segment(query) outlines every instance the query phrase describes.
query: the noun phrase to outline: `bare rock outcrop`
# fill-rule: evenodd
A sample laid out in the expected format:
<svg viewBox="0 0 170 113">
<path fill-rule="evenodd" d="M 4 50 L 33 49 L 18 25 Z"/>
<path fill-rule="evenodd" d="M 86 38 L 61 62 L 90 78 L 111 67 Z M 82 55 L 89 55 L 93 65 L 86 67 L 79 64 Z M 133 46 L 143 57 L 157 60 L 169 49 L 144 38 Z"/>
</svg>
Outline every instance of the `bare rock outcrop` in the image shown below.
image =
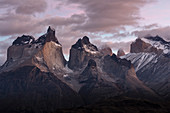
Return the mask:
<svg viewBox="0 0 170 113">
<path fill-rule="evenodd" d="M 125 55 L 125 53 L 123 49 L 119 49 L 117 52 L 117 57 L 120 57 Z"/>
<path fill-rule="evenodd" d="M 36 40 L 31 36 L 25 35 L 21 36 L 23 37 L 18 37 L 8 49 L 7 54 L 7 60 L 0 71 L 0 72 L 5 71 L 15 70 L 16 68 L 24 66 L 36 66 L 43 71 L 47 72 L 50 71 L 56 70 L 65 66 L 66 62 L 62 50 L 62 45 L 60 44 L 55 36 L 55 30 L 50 27 L 49 27 L 46 34 L 43 35 Z"/>
<path fill-rule="evenodd" d="M 148 52 L 153 52 L 157 54 L 161 54 L 163 51 L 164 50 L 158 49 L 150 44 L 148 43 L 147 43 L 141 39 L 139 38 L 137 38 L 136 41 L 131 44 L 130 52 L 133 53 Z"/>
<path fill-rule="evenodd" d="M 110 55 L 111 57 L 112 53 L 112 49 L 108 46 L 106 45 L 102 45 L 104 46 L 101 46 L 99 50 L 102 55 L 103 53 L 103 56 Z"/>
<path fill-rule="evenodd" d="M 159 99 L 159 98 L 152 90 L 147 87 L 146 86 L 145 84 L 140 81 L 136 75 L 136 73 L 132 63 L 129 60 L 123 59 L 118 58 L 114 53 L 112 56 L 105 56 L 104 60 L 103 71 L 105 71 L 110 77 L 115 79 L 116 81 L 116 85 L 123 91 L 125 95 L 127 95 L 131 97 L 137 97 L 151 99 Z"/>
<path fill-rule="evenodd" d="M 86 36 L 82 37 L 84 38 L 78 40 L 76 43 L 77 44 L 72 45 L 71 49 L 70 50 L 70 55 L 68 63 L 68 67 L 71 69 L 76 70 L 74 69 L 79 69 L 86 65 L 89 59 L 91 59 L 95 58 L 100 57 L 100 52 L 99 52 L 97 47 L 95 45 L 91 44 L 88 37 Z"/>
</svg>

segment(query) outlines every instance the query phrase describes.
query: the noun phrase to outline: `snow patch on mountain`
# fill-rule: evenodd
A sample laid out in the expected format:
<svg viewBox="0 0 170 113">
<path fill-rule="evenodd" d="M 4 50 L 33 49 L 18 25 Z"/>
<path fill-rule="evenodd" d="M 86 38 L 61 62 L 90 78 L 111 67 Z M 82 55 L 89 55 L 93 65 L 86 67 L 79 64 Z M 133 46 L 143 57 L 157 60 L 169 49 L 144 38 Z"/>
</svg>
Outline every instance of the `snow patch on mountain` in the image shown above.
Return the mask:
<svg viewBox="0 0 170 113">
<path fill-rule="evenodd" d="M 164 54 L 170 53 L 170 44 L 168 43 L 164 43 L 160 41 L 152 40 L 146 37 L 142 38 L 140 38 L 141 40 L 152 45 L 154 47 L 158 49 L 164 50 L 163 51 Z"/>
<path fill-rule="evenodd" d="M 56 43 L 52 41 L 51 41 L 54 45 L 55 43 L 55 46 L 59 47 L 63 47 L 61 45 Z"/>
<path fill-rule="evenodd" d="M 89 47 L 91 46 L 83 45 L 83 49 L 84 48 L 86 52 L 93 54 L 99 53 L 97 52 L 99 51 L 97 51 L 92 47 L 94 46 Z"/>
<path fill-rule="evenodd" d="M 157 63 L 157 55 L 154 53 L 130 53 L 128 54 L 127 54 L 123 56 L 121 56 L 122 60 L 124 58 L 131 61 L 134 65 L 134 62 L 136 64 L 135 69 L 136 72 L 144 67 L 149 63 L 151 62 L 156 63 Z"/>
</svg>

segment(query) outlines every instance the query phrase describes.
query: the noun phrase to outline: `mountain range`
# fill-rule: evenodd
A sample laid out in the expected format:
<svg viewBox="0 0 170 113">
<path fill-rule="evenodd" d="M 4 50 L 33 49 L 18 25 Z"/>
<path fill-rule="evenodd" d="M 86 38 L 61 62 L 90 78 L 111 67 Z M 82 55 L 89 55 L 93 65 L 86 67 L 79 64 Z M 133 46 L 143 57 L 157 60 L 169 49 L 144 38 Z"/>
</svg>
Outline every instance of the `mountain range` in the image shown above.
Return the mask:
<svg viewBox="0 0 170 113">
<path fill-rule="evenodd" d="M 70 49 L 69 61 L 66 60 L 63 55 L 62 46 L 55 35 L 55 31 L 53 28 L 49 27 L 46 33 L 38 38 L 37 41 L 33 36 L 25 35 L 17 38 L 7 50 L 7 60 L 0 68 L 0 111 L 5 112 L 37 112 L 35 113 L 54 112 L 60 109 L 60 112 L 69 112 L 84 109 L 95 108 L 101 104 L 105 111 L 105 106 L 109 107 L 120 108 L 122 106 L 131 106 L 127 109 L 131 109 L 133 103 L 141 103 L 141 107 L 143 105 L 149 106 L 149 110 L 154 110 L 158 107 L 158 112 L 169 112 L 168 105 L 170 98 L 170 55 L 170 43 L 158 36 L 154 37 L 151 36 L 142 38 L 137 38 L 136 41 L 132 43 L 130 53 L 126 54 L 121 48 L 118 52 L 116 56 L 109 47 L 104 47 L 99 49 L 96 45 L 92 44 L 87 36 L 80 38 Z M 143 109 L 135 109 L 139 112 Z M 130 110 L 127 112 L 131 112 L 134 110 Z M 113 105 L 112 103 L 118 103 Z M 110 103 L 109 105 L 105 103 Z"/>
</svg>

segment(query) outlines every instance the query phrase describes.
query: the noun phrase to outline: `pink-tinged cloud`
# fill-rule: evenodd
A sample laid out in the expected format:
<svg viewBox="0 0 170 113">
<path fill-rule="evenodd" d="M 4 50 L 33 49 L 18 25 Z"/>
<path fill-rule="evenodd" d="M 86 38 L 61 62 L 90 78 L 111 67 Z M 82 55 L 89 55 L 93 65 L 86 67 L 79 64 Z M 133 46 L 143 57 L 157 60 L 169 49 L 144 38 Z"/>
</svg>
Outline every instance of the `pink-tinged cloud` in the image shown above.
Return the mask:
<svg viewBox="0 0 170 113">
<path fill-rule="evenodd" d="M 140 19 L 139 14 L 140 7 L 141 7 L 148 3 L 152 1 L 153 0 L 126 0 L 128 1 L 120 0 L 67 0 L 68 5 L 69 4 L 71 3 L 75 4 L 79 4 L 81 9 L 85 9 L 84 10 L 88 18 L 88 20 L 84 23 L 75 27 L 74 26 L 74 30 L 79 30 L 93 32 L 101 32 L 99 31 L 111 32 L 115 31 L 123 26 L 131 25 L 130 26 L 137 24 L 137 20 Z"/>
<path fill-rule="evenodd" d="M 41 29 L 42 31 L 41 25 L 37 24 L 39 23 L 39 19 L 38 21 L 37 19 L 27 15 L 9 14 L 11 15 L 6 15 L 0 16 L 0 26 L 4 26 L 2 27 L 0 27 L 0 35 L 3 36 L 9 35 L 24 34 L 36 33 L 40 31 Z"/>
<path fill-rule="evenodd" d="M 17 0 L 13 1 L 9 0 L 3 0 L 1 1 L 0 2 L 0 7 L 5 7 L 5 6 L 15 10 L 15 12 L 11 12 L 11 10 L 7 11 L 5 15 L 0 15 L 0 26 L 4 26 L 4 27 L 0 29 L 0 35 L 11 35 L 25 33 L 31 33 L 31 32 L 35 33 L 41 30 L 37 30 L 40 28 L 41 29 L 45 28 L 49 25 L 50 25 L 56 28 L 63 27 L 68 27 L 73 32 L 77 31 L 89 33 L 90 32 L 104 32 L 102 33 L 108 32 L 113 33 L 124 29 L 124 26 L 128 26 L 127 25 L 131 26 L 136 25 L 139 18 L 139 8 L 150 2 L 152 0 L 130 0 L 126 1 L 122 0 L 105 0 L 107 1 L 99 0 L 81 0 L 83 1 L 75 0 L 57 0 L 59 1 L 50 0 L 49 0 L 47 4 L 44 0 Z M 83 12 L 83 14 L 76 14 L 77 12 L 74 13 L 70 16 L 66 17 L 62 17 L 55 14 L 55 10 L 60 11 L 64 6 L 66 10 L 67 9 L 72 10 L 74 5 L 75 7 L 76 5 L 75 10 L 78 11 Z M 61 8 L 57 9 L 51 9 L 48 5 L 53 3 L 57 5 L 56 6 L 60 5 Z M 29 14 L 40 13 L 38 12 L 43 12 L 40 14 L 35 15 L 37 16 L 31 15 L 26 15 L 24 14 Z M 53 14 L 52 12 L 49 17 L 45 16 L 52 10 L 53 10 Z M 63 10 L 62 10 L 63 13 L 68 12 Z M 63 4 L 57 4 L 59 2 Z M 50 11 L 45 11 L 47 9 Z M 54 7 L 53 4 L 52 7 Z"/>
<path fill-rule="evenodd" d="M 166 26 L 170 24 L 170 15 L 169 17 L 170 10 L 169 6 L 170 2 L 169 0 L 154 0 L 157 1 L 151 4 L 146 5 L 142 8 L 141 9 L 140 14 L 143 19 L 143 20 L 139 22 L 142 24 L 147 24 L 156 23 L 160 25 Z"/>
<path fill-rule="evenodd" d="M 170 26 L 166 26 L 168 27 L 154 28 L 156 29 L 147 30 L 135 31 L 131 33 L 138 37 L 143 37 L 147 35 L 151 35 L 154 36 L 158 35 L 162 37 L 166 40 L 170 41 Z"/>
<path fill-rule="evenodd" d="M 22 14 L 32 14 L 37 13 L 44 12 L 47 7 L 47 4 L 45 0 L 1 0 L 0 3 L 0 7 L 12 9 L 17 13 Z"/>
</svg>

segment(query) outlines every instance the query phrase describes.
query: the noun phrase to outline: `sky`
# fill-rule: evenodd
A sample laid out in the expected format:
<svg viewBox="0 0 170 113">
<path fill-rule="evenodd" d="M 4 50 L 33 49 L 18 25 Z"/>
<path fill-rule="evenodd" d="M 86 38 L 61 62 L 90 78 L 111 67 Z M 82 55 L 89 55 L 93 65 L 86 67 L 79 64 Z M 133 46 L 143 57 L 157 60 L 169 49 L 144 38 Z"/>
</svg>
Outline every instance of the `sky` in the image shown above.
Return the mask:
<svg viewBox="0 0 170 113">
<path fill-rule="evenodd" d="M 46 33 L 48 26 L 55 28 L 56 32 L 56 36 L 63 47 L 64 54 L 68 57 L 71 46 L 80 38 L 86 35 L 90 38 L 90 41 L 99 47 L 106 45 L 112 48 L 113 52 L 116 52 L 121 47 L 126 53 L 129 52 L 130 44 L 138 37 L 142 37 L 149 34 L 154 36 L 159 35 L 165 39 L 165 40 L 170 41 L 170 10 L 169 6 L 170 2 L 169 0 L 0 0 L 0 66 L 5 62 L 7 49 L 17 37 L 24 34 L 33 36 L 36 38 L 40 37 L 42 34 Z"/>
</svg>

